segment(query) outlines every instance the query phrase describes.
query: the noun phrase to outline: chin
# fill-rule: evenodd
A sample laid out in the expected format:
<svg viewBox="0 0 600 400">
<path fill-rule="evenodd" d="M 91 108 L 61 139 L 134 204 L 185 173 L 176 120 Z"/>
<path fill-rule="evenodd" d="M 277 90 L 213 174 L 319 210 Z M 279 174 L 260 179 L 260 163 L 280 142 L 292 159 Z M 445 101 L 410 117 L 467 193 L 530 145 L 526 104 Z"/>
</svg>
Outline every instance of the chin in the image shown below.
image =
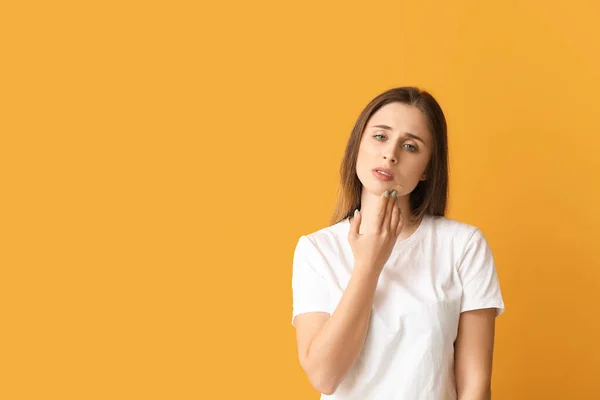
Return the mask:
<svg viewBox="0 0 600 400">
<path fill-rule="evenodd" d="M 392 188 L 393 184 L 392 182 L 386 182 L 375 180 L 373 181 L 369 181 L 366 186 L 363 183 L 363 190 L 365 190 L 370 193 L 380 196 L 384 191 Z"/>
<path fill-rule="evenodd" d="M 362 185 L 364 190 L 375 195 L 379 196 L 384 193 L 385 190 L 391 189 L 399 183 L 392 181 L 382 181 L 372 176 L 370 169 L 363 174 L 357 174 L 358 178 Z"/>
</svg>

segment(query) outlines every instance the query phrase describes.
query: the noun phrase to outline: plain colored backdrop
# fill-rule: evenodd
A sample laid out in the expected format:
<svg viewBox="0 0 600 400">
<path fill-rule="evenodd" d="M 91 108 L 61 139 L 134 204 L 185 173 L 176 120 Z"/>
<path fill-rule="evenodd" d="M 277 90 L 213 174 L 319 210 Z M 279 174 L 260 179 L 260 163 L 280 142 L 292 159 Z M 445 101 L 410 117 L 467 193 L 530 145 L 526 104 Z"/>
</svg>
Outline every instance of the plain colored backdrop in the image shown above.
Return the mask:
<svg viewBox="0 0 600 400">
<path fill-rule="evenodd" d="M 294 330 L 291 324 L 291 273 L 293 250 L 299 236 L 327 226 L 334 205 L 341 157 L 358 112 L 376 95 L 394 86 L 415 85 L 430 91 L 441 103 L 449 123 L 450 195 L 448 217 L 481 227 L 494 252 L 507 311 L 498 319 L 493 374 L 493 400 L 597 399 L 600 391 L 600 320 L 599 174 L 600 7 L 596 1 L 543 2 L 411 1 L 376 2 L 16 1 L 3 1 L 0 7 L 0 399 L 318 399 L 298 363 Z"/>
</svg>

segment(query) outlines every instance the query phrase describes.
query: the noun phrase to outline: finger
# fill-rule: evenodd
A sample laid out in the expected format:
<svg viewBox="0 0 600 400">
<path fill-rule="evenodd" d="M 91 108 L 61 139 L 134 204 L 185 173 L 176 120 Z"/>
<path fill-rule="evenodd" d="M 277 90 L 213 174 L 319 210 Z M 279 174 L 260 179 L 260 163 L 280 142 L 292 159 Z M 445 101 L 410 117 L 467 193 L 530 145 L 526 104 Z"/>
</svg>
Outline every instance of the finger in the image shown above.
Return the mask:
<svg viewBox="0 0 600 400">
<path fill-rule="evenodd" d="M 396 233 L 398 224 L 402 216 L 401 213 L 400 205 L 400 201 L 399 199 L 402 194 L 403 189 L 403 185 L 397 184 L 393 186 L 393 188 L 397 193 L 396 197 L 397 197 L 396 201 L 394 203 L 394 209 L 397 209 L 398 213 L 398 219 L 392 221 L 391 217 L 390 219 L 390 232 L 392 232 Z"/>
<path fill-rule="evenodd" d="M 397 197 L 392 208 L 391 216 L 390 221 L 390 230 L 388 230 L 394 234 L 396 234 L 397 229 L 398 221 L 400 218 L 400 214 L 399 201 Z"/>
<path fill-rule="evenodd" d="M 403 214 L 401 209 L 398 206 L 398 215 L 399 217 L 395 227 L 395 232 L 396 236 L 399 236 L 403 228 L 405 219 L 404 218 L 404 214 Z"/>
<path fill-rule="evenodd" d="M 383 222 L 385 218 L 386 210 L 387 205 L 389 197 L 389 190 L 387 190 L 381 194 L 378 202 L 375 220 L 373 221 L 374 227 L 377 232 L 381 231 L 383 226 Z"/>
<path fill-rule="evenodd" d="M 385 220 L 383 225 L 386 231 L 389 232 L 393 232 L 393 229 L 391 227 L 391 219 L 393 208 L 395 208 L 397 203 L 397 192 L 394 188 L 394 190 L 392 190 L 386 206 L 386 211 Z"/>
<path fill-rule="evenodd" d="M 352 237 L 357 237 L 359 234 L 359 229 L 360 225 L 361 215 L 358 209 L 356 209 L 354 215 L 350 220 L 350 227 L 349 236 Z"/>
</svg>

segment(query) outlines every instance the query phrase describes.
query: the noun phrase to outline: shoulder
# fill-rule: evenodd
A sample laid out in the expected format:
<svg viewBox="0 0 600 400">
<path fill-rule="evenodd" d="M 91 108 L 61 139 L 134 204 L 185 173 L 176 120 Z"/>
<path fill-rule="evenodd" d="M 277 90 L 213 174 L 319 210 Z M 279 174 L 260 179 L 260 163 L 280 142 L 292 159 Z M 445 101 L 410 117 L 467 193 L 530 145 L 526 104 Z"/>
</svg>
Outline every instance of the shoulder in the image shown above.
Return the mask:
<svg viewBox="0 0 600 400">
<path fill-rule="evenodd" d="M 337 248 L 346 241 L 350 226 L 348 218 L 337 223 L 302 235 L 299 240 L 307 242 L 312 246 L 318 249 Z"/>
<path fill-rule="evenodd" d="M 431 230 L 434 234 L 459 238 L 467 240 L 476 233 L 481 231 L 479 227 L 465 222 L 442 216 L 429 216 L 429 223 L 431 227 Z"/>
<path fill-rule="evenodd" d="M 343 220 L 336 224 L 319 229 L 315 231 L 304 233 L 299 237 L 294 254 L 294 263 L 298 265 L 309 265 L 322 276 L 327 276 L 340 266 L 349 255 L 349 245 L 347 241 L 347 236 L 349 229 L 349 220 Z"/>
<path fill-rule="evenodd" d="M 431 235 L 434 240 L 441 241 L 445 243 L 451 243 L 455 251 L 462 253 L 474 244 L 483 244 L 487 246 L 486 238 L 480 227 L 469 223 L 441 216 L 429 216 L 429 222 Z"/>
<path fill-rule="evenodd" d="M 486 268 L 491 265 L 493 269 L 494 264 L 491 246 L 483 232 L 478 226 L 463 222 L 442 217 L 435 217 L 432 223 L 434 235 L 437 234 L 438 238 L 451 245 L 457 266 L 461 270 L 466 266 L 468 270 L 476 271 L 480 268 Z"/>
</svg>

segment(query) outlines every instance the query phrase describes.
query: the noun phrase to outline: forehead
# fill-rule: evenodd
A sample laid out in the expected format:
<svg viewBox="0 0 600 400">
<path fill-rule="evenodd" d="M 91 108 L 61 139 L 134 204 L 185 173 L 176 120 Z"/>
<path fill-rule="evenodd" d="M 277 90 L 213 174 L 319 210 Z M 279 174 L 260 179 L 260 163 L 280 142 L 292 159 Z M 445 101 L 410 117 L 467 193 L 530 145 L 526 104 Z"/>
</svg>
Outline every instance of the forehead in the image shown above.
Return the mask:
<svg viewBox="0 0 600 400">
<path fill-rule="evenodd" d="M 372 115 L 367 125 L 368 128 L 374 125 L 386 125 L 391 126 L 394 132 L 411 132 L 421 137 L 425 140 L 430 138 L 430 134 L 426 118 L 422 111 L 416 107 L 398 102 L 393 102 L 383 106 Z"/>
</svg>

